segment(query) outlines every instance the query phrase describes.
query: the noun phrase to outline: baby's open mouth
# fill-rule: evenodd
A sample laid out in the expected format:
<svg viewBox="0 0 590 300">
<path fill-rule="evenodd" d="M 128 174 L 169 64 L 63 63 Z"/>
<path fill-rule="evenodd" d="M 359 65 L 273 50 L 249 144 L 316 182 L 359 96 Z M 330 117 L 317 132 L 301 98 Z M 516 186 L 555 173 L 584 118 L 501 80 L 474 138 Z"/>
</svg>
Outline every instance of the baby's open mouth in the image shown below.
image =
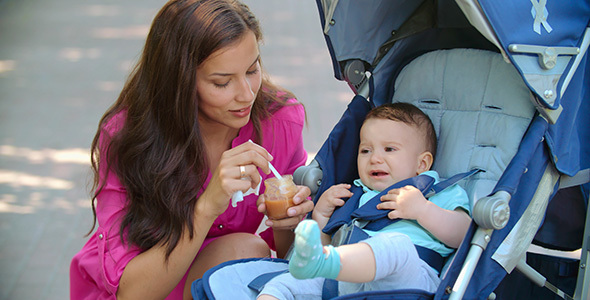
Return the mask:
<svg viewBox="0 0 590 300">
<path fill-rule="evenodd" d="M 372 173 L 371 171 L 371 176 L 377 177 L 386 176 L 390 173 L 388 173 L 383 171 L 373 171 Z"/>
</svg>

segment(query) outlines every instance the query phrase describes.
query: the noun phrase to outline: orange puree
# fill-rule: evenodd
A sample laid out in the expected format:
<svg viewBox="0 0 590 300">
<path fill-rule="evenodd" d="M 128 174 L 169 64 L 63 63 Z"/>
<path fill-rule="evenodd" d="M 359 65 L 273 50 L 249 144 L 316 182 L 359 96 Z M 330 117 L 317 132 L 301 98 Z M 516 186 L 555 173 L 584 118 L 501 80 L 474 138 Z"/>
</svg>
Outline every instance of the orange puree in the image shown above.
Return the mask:
<svg viewBox="0 0 590 300">
<path fill-rule="evenodd" d="M 287 208 L 294 206 L 293 198 L 297 191 L 297 188 L 292 179 L 292 175 L 284 175 L 281 180 L 275 177 L 265 180 L 265 201 L 268 218 L 275 220 L 282 219 L 287 217 Z"/>
</svg>

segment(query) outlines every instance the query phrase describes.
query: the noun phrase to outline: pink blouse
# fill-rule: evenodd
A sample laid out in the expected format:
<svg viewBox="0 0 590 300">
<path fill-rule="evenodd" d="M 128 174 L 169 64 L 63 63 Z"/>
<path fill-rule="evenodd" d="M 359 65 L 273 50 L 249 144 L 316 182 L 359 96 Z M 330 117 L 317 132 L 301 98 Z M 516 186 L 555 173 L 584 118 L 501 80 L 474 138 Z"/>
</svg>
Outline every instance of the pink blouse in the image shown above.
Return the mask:
<svg viewBox="0 0 590 300">
<path fill-rule="evenodd" d="M 73 257 L 70 268 L 70 299 L 115 299 L 121 276 L 127 263 L 142 251 L 136 247 L 127 245 L 121 241 L 119 230 L 121 220 L 125 214 L 126 191 L 114 173 L 109 171 L 105 187 L 97 197 L 96 208 L 98 226 L 96 231 L 80 251 Z M 281 108 L 270 118 L 262 122 L 263 146 L 274 158 L 273 165 L 282 174 L 292 174 L 297 167 L 305 164 L 308 155 L 303 148 L 302 131 L 306 114 L 300 104 Z M 244 196 L 244 201 L 238 203 L 236 208 L 229 205 L 227 210 L 215 220 L 202 246 L 206 246 L 217 237 L 234 232 L 245 232 L 254 234 L 265 216 L 257 211 L 256 202 L 258 195 Z M 123 127 L 126 114 L 121 112 L 108 121 L 102 129 L 100 140 L 101 154 L 105 152 L 102 145 L 107 144 L 109 138 Z M 233 148 L 253 138 L 254 134 L 253 124 L 250 122 L 240 130 L 238 135 L 232 142 Z M 186 275 L 166 299 L 182 299 Z M 274 249 L 273 230 L 269 228 L 259 235 Z M 101 163 L 100 175 L 102 179 L 105 171 Z M 263 180 L 270 176 L 260 172 Z M 211 173 L 204 186 L 209 184 Z M 259 192 L 264 193 L 264 184 Z M 293 103 L 297 100 L 292 99 L 288 101 Z"/>
</svg>

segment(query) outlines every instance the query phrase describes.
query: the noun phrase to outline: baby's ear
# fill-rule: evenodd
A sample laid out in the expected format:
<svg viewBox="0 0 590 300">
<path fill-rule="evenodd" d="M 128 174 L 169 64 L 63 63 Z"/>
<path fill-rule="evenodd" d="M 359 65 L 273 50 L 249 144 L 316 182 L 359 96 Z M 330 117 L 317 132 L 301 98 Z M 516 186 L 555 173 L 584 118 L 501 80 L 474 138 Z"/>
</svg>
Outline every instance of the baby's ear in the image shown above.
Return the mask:
<svg viewBox="0 0 590 300">
<path fill-rule="evenodd" d="M 426 151 L 419 155 L 418 160 L 418 165 L 417 174 L 420 174 L 426 171 L 430 170 L 431 167 L 433 163 L 433 158 L 434 160 L 432 153 L 428 151 Z"/>
</svg>

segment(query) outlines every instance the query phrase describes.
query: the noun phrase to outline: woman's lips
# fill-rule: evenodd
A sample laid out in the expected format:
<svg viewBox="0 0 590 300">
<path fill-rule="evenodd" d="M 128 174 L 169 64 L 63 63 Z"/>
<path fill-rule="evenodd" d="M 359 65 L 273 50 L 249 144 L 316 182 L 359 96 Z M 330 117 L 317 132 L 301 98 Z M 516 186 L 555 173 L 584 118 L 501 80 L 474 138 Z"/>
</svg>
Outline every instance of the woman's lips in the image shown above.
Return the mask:
<svg viewBox="0 0 590 300">
<path fill-rule="evenodd" d="M 244 108 L 237 110 L 230 110 L 230 114 L 231 113 L 235 116 L 239 118 L 241 118 L 249 116 L 251 109 L 250 105 L 249 107 Z"/>
</svg>

